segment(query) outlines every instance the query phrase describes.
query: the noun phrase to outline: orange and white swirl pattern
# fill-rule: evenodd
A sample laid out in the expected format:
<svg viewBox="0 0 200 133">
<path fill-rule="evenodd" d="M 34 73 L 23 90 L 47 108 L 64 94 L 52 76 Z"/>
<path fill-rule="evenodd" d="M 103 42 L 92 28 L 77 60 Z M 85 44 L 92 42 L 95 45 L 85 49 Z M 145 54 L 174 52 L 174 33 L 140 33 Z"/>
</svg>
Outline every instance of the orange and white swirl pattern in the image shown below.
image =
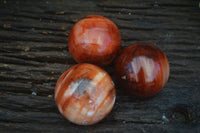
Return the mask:
<svg viewBox="0 0 200 133">
<path fill-rule="evenodd" d="M 81 125 L 89 125 L 94 124 L 98 122 L 104 118 L 112 109 L 114 105 L 115 101 L 116 94 L 113 81 L 112 80 L 108 73 L 106 72 L 102 69 L 94 65 L 90 64 L 79 64 L 70 68 L 65 72 L 64 72 L 58 80 L 56 85 L 55 92 L 55 97 L 56 103 L 61 114 L 70 121 L 76 124 Z"/>
</svg>

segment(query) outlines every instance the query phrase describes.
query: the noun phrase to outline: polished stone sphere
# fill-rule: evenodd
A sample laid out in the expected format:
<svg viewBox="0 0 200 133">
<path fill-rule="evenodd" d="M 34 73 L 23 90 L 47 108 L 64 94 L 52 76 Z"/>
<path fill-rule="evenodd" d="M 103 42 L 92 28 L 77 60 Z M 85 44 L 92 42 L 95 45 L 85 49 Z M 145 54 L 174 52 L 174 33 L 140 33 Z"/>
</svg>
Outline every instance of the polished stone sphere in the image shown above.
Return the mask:
<svg viewBox="0 0 200 133">
<path fill-rule="evenodd" d="M 61 114 L 67 119 L 73 123 L 80 125 L 91 125 L 96 123 L 103 119 L 112 109 L 114 105 L 115 101 L 116 94 L 114 84 L 111 78 L 108 74 L 108 73 L 99 67 L 91 64 L 89 64 L 83 63 L 85 64 L 80 64 L 73 66 L 63 73 L 58 80 L 55 89 L 55 96 L 56 104 Z"/>
<path fill-rule="evenodd" d="M 73 27 L 70 32 L 68 40 L 68 44 L 69 50 L 74 59 L 79 63 L 89 63 L 99 65 L 99 66 L 103 66 L 107 65 L 112 62 L 114 58 L 115 58 L 119 51 L 121 46 L 121 36 L 119 31 L 117 27 L 112 21 L 105 17 L 97 15 L 91 15 L 78 21 Z"/>
<path fill-rule="evenodd" d="M 169 74 L 169 64 L 167 58 L 163 52 L 157 47 L 151 44 L 143 43 L 135 43 L 123 49 L 118 58 L 116 62 L 115 70 L 115 74 L 117 82 L 121 89 L 125 90 L 128 94 L 137 96 L 138 97 L 147 97 L 155 95 L 157 93 L 164 87 L 168 80 Z"/>
</svg>

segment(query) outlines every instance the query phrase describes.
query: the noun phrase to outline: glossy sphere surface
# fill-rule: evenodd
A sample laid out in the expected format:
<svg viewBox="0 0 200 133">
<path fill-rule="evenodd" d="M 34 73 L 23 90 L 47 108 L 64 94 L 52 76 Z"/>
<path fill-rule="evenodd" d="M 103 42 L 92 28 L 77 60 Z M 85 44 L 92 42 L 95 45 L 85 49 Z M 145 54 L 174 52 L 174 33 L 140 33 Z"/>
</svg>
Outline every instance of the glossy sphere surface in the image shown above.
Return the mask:
<svg viewBox="0 0 200 133">
<path fill-rule="evenodd" d="M 158 48 L 157 47 L 150 44 L 144 43 L 137 43 L 132 45 L 131 45 L 123 49 L 118 58 L 116 62 L 116 69 L 115 67 L 116 73 L 116 79 L 119 83 L 121 89 L 125 89 L 129 94 L 138 96 L 139 97 L 147 97 L 152 96 L 162 89 L 167 82 L 169 75 L 169 66 L 168 61 L 164 53 Z"/>
<path fill-rule="evenodd" d="M 98 122 L 104 118 L 112 109 L 114 105 L 115 101 L 116 94 L 113 82 L 110 76 L 102 69 L 94 65 L 90 64 L 79 64 L 70 68 L 62 74 L 60 78 L 58 79 L 55 90 L 55 98 L 57 106 L 61 114 L 70 121 L 76 124 L 81 125 L 89 125 L 94 124 Z"/>
<path fill-rule="evenodd" d="M 121 45 L 121 36 L 119 31 L 116 25 L 111 21 L 105 17 L 96 15 L 91 15 L 78 21 L 73 27 L 70 32 L 68 40 L 68 45 L 70 52 L 75 60 L 79 63 L 90 63 L 103 66 L 108 64 L 111 63 L 116 56 L 120 49 Z"/>
</svg>

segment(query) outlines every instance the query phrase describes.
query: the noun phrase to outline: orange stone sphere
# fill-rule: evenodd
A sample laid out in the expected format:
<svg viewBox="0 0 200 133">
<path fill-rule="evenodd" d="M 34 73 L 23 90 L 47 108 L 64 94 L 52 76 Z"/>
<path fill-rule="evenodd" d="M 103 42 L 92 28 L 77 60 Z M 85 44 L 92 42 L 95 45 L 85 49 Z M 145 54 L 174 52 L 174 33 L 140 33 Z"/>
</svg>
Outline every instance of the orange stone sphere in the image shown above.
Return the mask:
<svg viewBox="0 0 200 133">
<path fill-rule="evenodd" d="M 78 64 L 70 68 L 61 75 L 57 82 L 55 89 L 55 98 L 57 106 L 61 114 L 66 118 L 73 123 L 80 125 L 91 125 L 96 123 L 103 119 L 112 109 L 114 105 L 115 101 L 116 95 L 114 84 L 111 78 L 108 74 L 108 73 L 99 67 L 91 64 Z"/>
<path fill-rule="evenodd" d="M 147 97 L 155 95 L 158 92 L 162 89 L 167 82 L 168 81 L 169 73 L 169 64 L 167 58 L 163 52 L 157 47 L 153 45 L 145 43 L 137 43 L 129 46 L 123 49 L 118 58 L 116 62 L 115 72 L 116 76 L 116 80 L 118 81 L 120 88 L 126 90 L 129 94 L 134 95 L 140 97 Z"/>
<path fill-rule="evenodd" d="M 79 63 L 89 63 L 98 65 L 103 66 L 107 65 L 112 62 L 114 58 L 115 58 L 121 47 L 121 36 L 119 31 L 117 27 L 112 21 L 105 17 L 97 15 L 91 15 L 78 21 L 73 27 L 70 32 L 68 40 L 68 44 L 69 50 L 74 59 Z"/>
</svg>

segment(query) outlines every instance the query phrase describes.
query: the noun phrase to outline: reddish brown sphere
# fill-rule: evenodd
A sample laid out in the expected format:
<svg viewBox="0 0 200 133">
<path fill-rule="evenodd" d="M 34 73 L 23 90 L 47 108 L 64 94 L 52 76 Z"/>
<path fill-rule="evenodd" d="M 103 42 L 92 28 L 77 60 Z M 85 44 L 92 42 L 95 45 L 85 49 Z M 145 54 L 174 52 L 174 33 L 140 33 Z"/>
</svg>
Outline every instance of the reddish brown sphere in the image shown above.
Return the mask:
<svg viewBox="0 0 200 133">
<path fill-rule="evenodd" d="M 112 109 L 114 105 L 115 101 L 116 94 L 113 82 L 110 76 L 102 69 L 94 65 L 90 64 L 79 64 L 70 68 L 61 75 L 61 76 L 58 80 L 55 89 L 55 98 L 57 106 L 61 114 L 70 121 L 76 124 L 81 125 L 89 125 L 94 124 L 98 122 L 104 118 Z"/>
<path fill-rule="evenodd" d="M 116 62 L 115 75 L 116 73 L 116 80 L 119 82 L 120 88 L 126 90 L 129 94 L 134 95 L 140 97 L 147 97 L 152 96 L 161 90 L 167 82 L 169 75 L 169 66 L 168 61 L 164 53 L 157 47 L 153 45 L 145 43 L 137 43 L 132 45 L 131 45 L 123 49 L 118 58 Z"/>
<path fill-rule="evenodd" d="M 103 66 L 103 65 L 107 65 L 113 61 L 120 49 L 121 45 L 121 36 L 119 31 L 117 27 L 112 21 L 105 17 L 97 15 L 91 15 L 78 21 L 73 27 L 70 32 L 68 40 L 68 46 L 71 54 L 75 60 L 79 63 L 90 63 Z"/>
</svg>

